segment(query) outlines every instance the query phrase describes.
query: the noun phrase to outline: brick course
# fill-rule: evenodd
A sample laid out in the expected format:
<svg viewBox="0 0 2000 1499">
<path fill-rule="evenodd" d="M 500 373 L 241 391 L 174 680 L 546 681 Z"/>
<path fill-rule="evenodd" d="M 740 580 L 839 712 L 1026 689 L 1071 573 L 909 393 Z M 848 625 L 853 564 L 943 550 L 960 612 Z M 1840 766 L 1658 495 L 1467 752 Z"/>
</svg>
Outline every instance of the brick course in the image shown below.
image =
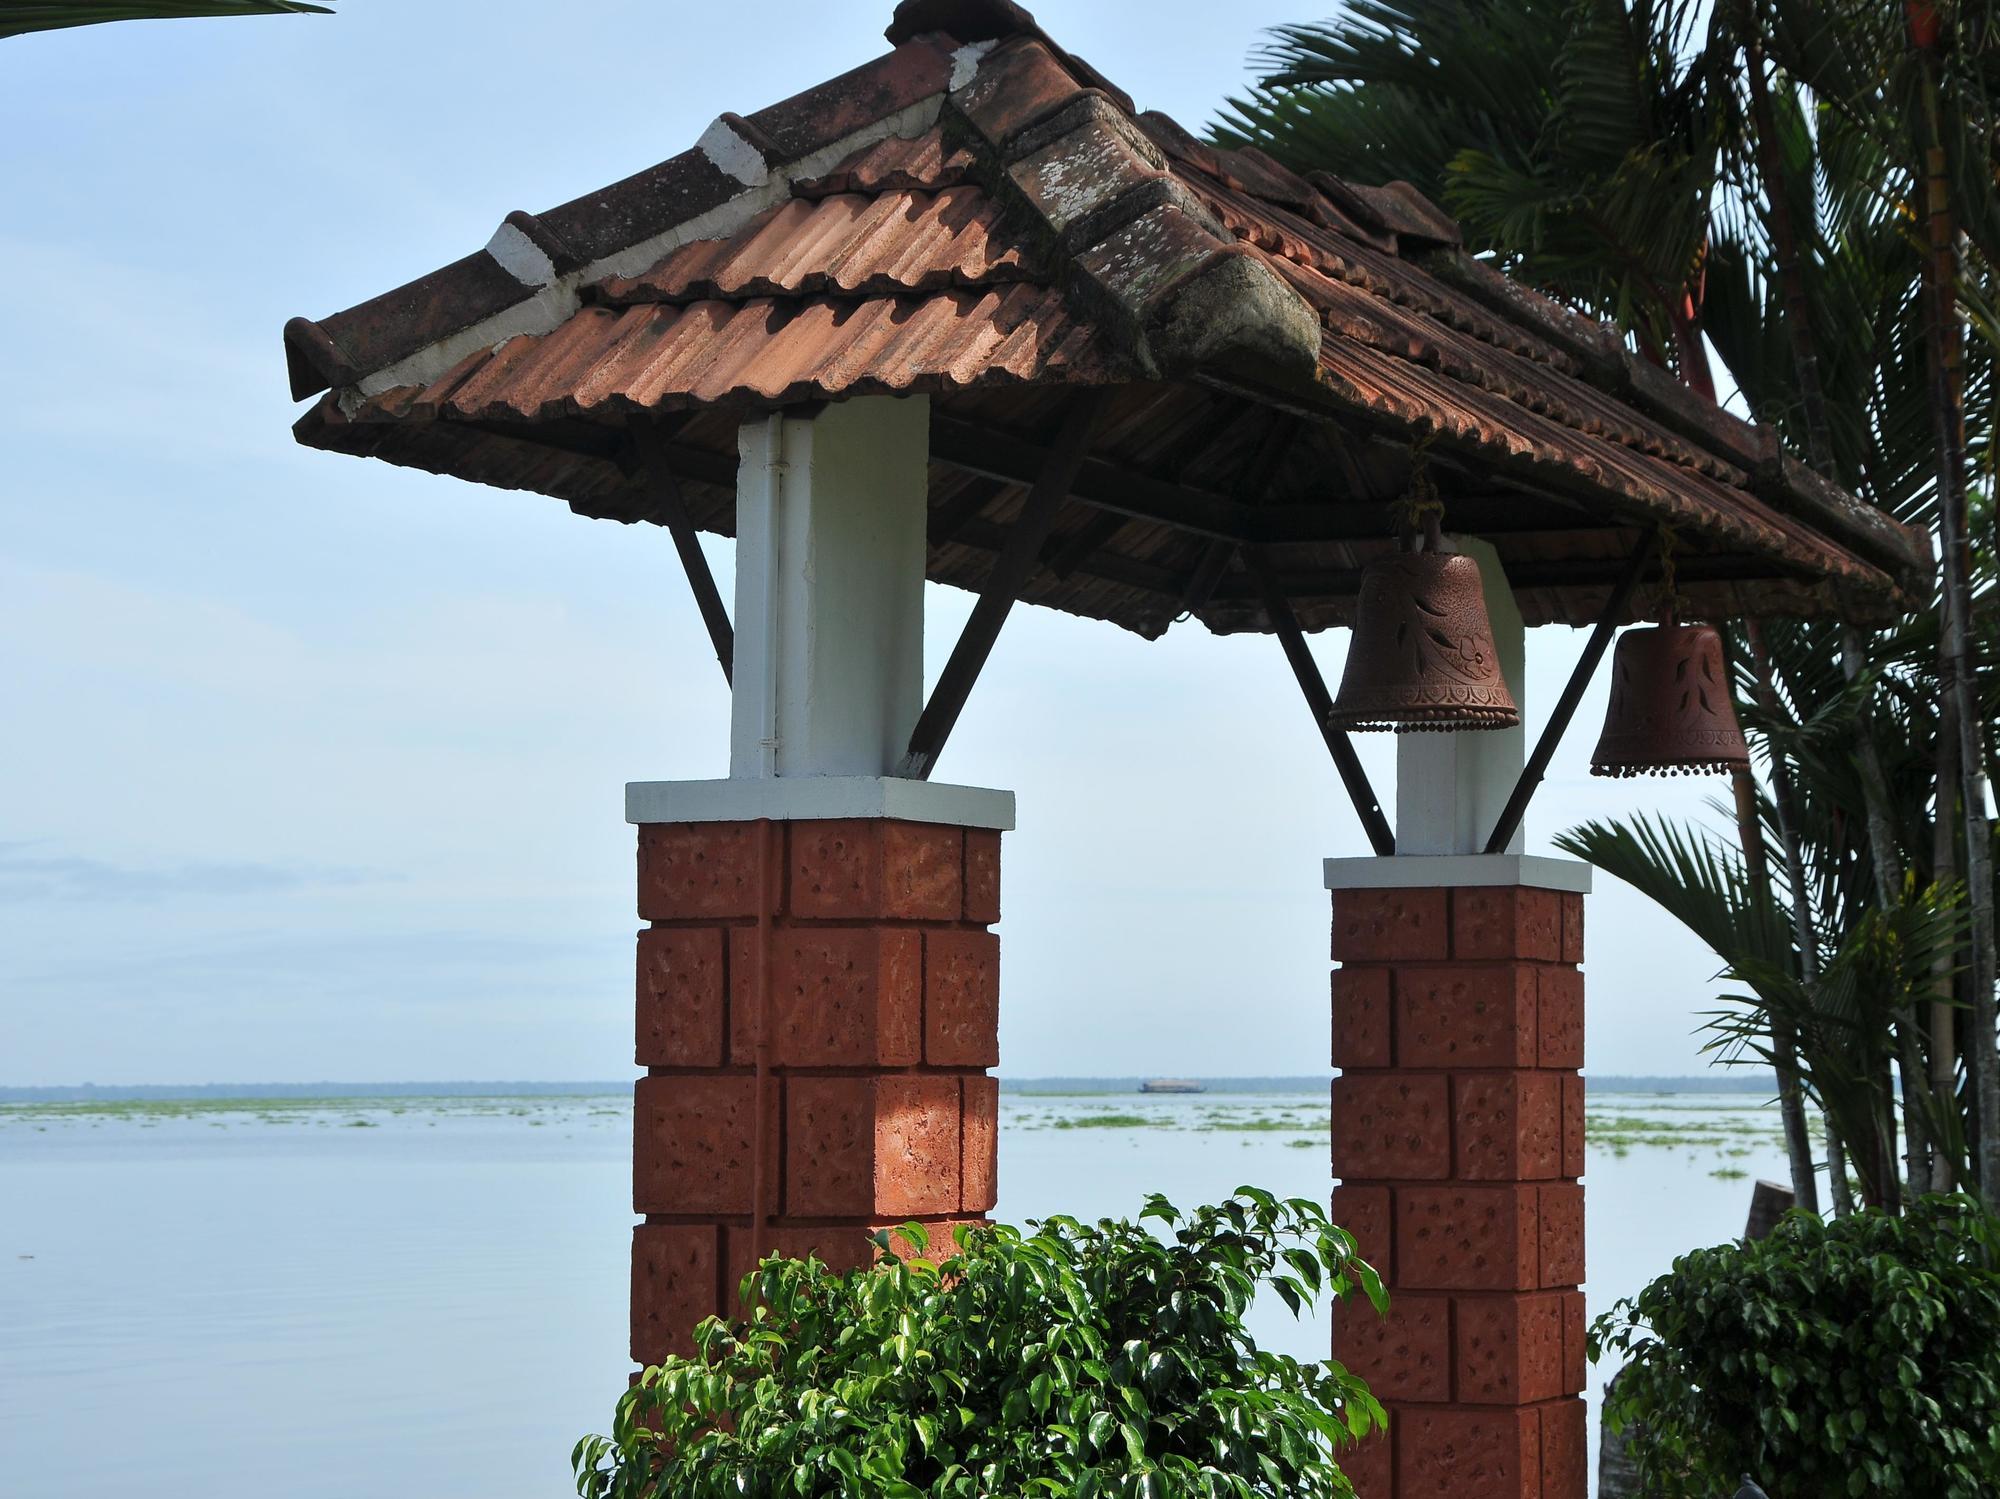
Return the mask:
<svg viewBox="0 0 2000 1499">
<path fill-rule="evenodd" d="M 718 1067 L 724 1060 L 725 997 L 724 932 L 715 928 L 687 930 L 663 929 L 640 932 L 638 943 L 635 1061 L 643 1067 Z"/>
<path fill-rule="evenodd" d="M 1334 1313 L 1333 1355 L 1368 1379 L 1392 1416 L 1391 1436 L 1343 1458 L 1363 1499 L 1584 1499 L 1583 1403 L 1573 1397 L 1584 1387 L 1583 1116 L 1584 1005 L 1581 896 L 1534 888 L 1484 887 L 1446 890 L 1343 890 L 1334 893 L 1332 1009 L 1334 1214 L 1391 1289 L 1389 1316 L 1347 1302 Z"/>
<path fill-rule="evenodd" d="M 997 1194 L 997 1056 L 999 942 L 986 928 L 999 914 L 1000 834 L 948 826 L 865 819 L 772 824 L 755 822 L 640 826 L 637 836 L 640 931 L 636 949 L 635 1060 L 650 1071 L 635 1087 L 634 1210 L 648 1218 L 633 1231 L 631 1353 L 641 1363 L 692 1350 L 691 1328 L 705 1315 L 737 1312 L 737 1286 L 753 1266 L 753 1247 L 793 1256 L 816 1253 L 837 1269 L 869 1263 L 871 1231 L 915 1218 L 930 1226 L 933 1255 L 951 1253 L 951 1226 L 990 1211 Z"/>
<path fill-rule="evenodd" d="M 1536 1025 L 1537 972 L 1531 965 L 1510 962 L 1399 968 L 1396 977 L 1396 1065 L 1405 1068 L 1494 1068 L 1535 1066 L 1538 1052 Z"/>
<path fill-rule="evenodd" d="M 1347 966 L 1335 970 L 1332 977 L 1332 1065 L 1344 1068 L 1381 1068 L 1391 1065 L 1391 969 L 1384 967 Z"/>
<path fill-rule="evenodd" d="M 1332 1355 L 1350 1370 L 1366 1379 L 1378 1400 L 1443 1402 L 1451 1399 L 1452 1367 L 1451 1298 L 1444 1296 L 1396 1295 L 1386 1316 L 1378 1316 L 1364 1298 L 1341 1305 L 1333 1311 Z"/>
<path fill-rule="evenodd" d="M 1447 891 L 1437 889 L 1340 891 L 1334 907 L 1332 957 L 1343 962 L 1378 962 L 1402 959 L 1429 960 L 1447 958 L 1449 940 Z"/>
<path fill-rule="evenodd" d="M 1451 1141 L 1447 1078 L 1440 1076 L 1386 1072 L 1347 1072 L 1334 1080 L 1332 1096 L 1333 1170 L 1343 1180 L 1448 1178 L 1451 1174 Z"/>
<path fill-rule="evenodd" d="M 1563 1490 L 1544 1490 L 1541 1459 L 1541 1419 L 1533 1407 L 1438 1407 L 1414 1405 L 1397 1410 L 1391 1420 L 1396 1449 L 1396 1481 L 1391 1492 L 1398 1499 L 1541 1499 L 1552 1499 Z"/>
</svg>

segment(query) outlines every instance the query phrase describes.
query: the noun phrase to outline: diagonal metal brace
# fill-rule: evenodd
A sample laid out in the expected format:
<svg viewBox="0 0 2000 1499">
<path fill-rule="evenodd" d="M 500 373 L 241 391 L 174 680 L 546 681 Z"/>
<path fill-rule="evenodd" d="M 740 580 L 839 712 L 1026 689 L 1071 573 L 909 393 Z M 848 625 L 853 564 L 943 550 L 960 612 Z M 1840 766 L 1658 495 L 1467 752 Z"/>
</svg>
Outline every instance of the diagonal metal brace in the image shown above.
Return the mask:
<svg viewBox="0 0 2000 1499">
<path fill-rule="evenodd" d="M 1020 592 L 1039 563 L 1042 548 L 1088 454 L 1089 440 L 1108 397 L 1104 388 L 1090 388 L 1071 398 L 1058 438 L 1019 513 L 958 640 L 914 728 L 897 774 L 906 778 L 927 779 L 979 675 Z"/>
<path fill-rule="evenodd" d="M 1333 701 L 1305 639 L 1304 634 L 1275 574 L 1257 548 L 1244 548 L 1243 558 L 1262 600 L 1263 606 L 1288 660 L 1375 854 L 1385 857 L 1395 854 L 1395 838 L 1377 797 L 1346 732 L 1330 722 Z"/>
<path fill-rule="evenodd" d="M 1529 804 L 1618 625 L 1633 592 L 1655 554 L 1650 547 L 1642 544 L 1617 582 L 1554 709 L 1520 775 L 1483 849 L 1490 855 L 1504 852 L 1524 817 Z"/>
<path fill-rule="evenodd" d="M 632 436 L 641 461 L 643 481 L 652 507 L 646 517 L 666 527 L 670 533 L 726 681 L 733 685 L 733 627 L 699 541 L 670 460 L 667 434 L 651 422 L 634 423 Z"/>
</svg>

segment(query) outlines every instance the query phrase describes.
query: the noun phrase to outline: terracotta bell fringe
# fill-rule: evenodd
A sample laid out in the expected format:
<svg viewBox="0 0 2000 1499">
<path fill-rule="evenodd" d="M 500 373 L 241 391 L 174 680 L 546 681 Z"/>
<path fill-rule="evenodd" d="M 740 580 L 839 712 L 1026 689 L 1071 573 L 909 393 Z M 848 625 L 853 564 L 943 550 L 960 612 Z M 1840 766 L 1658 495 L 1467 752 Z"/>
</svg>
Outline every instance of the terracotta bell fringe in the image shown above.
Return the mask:
<svg viewBox="0 0 2000 1499">
<path fill-rule="evenodd" d="M 1748 748 L 1734 710 L 1719 634 L 1713 627 L 1671 624 L 1631 629 L 1618 640 L 1613 662 L 1610 700 L 1602 733 L 1590 761 L 1593 775 L 1624 777 L 1649 774 L 1682 775 L 1729 772 L 1749 767 Z"/>
<path fill-rule="evenodd" d="M 1433 541 L 1429 550 L 1400 552 L 1368 564 L 1361 579 L 1352 642 L 1328 723 L 1342 729 L 1446 732 L 1511 728 L 1521 717 L 1501 672 L 1476 560 L 1469 556 L 1441 552 Z"/>
</svg>

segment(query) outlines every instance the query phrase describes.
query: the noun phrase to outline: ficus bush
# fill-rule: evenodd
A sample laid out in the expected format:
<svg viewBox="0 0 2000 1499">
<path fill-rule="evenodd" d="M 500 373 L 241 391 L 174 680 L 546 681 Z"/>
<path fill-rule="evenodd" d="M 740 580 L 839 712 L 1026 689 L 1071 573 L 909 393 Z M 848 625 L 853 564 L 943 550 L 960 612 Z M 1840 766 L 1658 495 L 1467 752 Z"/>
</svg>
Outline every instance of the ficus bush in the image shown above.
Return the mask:
<svg viewBox="0 0 2000 1499">
<path fill-rule="evenodd" d="M 619 1403 L 612 1437 L 585 1437 L 572 1456 L 583 1499 L 778 1499 L 904 1499 L 1043 1494 L 1088 1499 L 1331 1499 L 1352 1494 L 1336 1449 L 1387 1423 L 1364 1383 L 1337 1364 L 1304 1362 L 1257 1347 L 1242 1318 L 1263 1285 L 1298 1312 L 1324 1295 L 1387 1303 L 1377 1276 L 1318 1204 L 1241 1187 L 1229 1200 L 1184 1214 L 1156 1195 L 1134 1221 L 1051 1218 L 1025 1232 L 1004 1226 L 963 1228 L 939 1258 L 899 1257 L 881 1234 L 876 1267 L 836 1274 L 817 1261 L 766 1260 L 742 1285 L 747 1321 L 706 1320 L 696 1332 L 698 1355 L 649 1369 Z M 930 1248 L 920 1225 L 900 1230 L 922 1257 Z"/>
<path fill-rule="evenodd" d="M 1765 1239 L 1690 1252 L 1659 1279 L 1597 1320 L 1591 1331 L 1591 1356 L 1612 1350 L 1630 1361 L 1606 1401 L 1606 1417 L 1615 1429 L 1631 1428 L 1644 1494 L 1701 1499 L 1734 1492 L 1740 1477 L 1750 1476 L 1772 1496 L 1909 1495 L 1916 1499 L 1989 1499 L 2000 1490 L 2000 1233 L 1981 1205 L 1964 1195 L 1917 1199 L 1902 1218 L 1871 1210 L 1830 1222 L 1794 1211 Z"/>
</svg>

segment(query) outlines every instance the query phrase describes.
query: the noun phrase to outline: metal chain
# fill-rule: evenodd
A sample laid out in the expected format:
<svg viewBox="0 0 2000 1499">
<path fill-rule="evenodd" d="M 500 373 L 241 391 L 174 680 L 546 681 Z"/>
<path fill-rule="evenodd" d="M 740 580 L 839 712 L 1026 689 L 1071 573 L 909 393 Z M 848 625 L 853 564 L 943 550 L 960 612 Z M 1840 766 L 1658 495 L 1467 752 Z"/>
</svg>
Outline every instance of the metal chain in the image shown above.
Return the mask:
<svg viewBox="0 0 2000 1499">
<path fill-rule="evenodd" d="M 1438 429 L 1433 426 L 1410 444 L 1411 469 L 1408 488 L 1396 506 L 1398 535 L 1406 538 L 1422 533 L 1434 549 L 1437 544 L 1439 527 L 1445 508 L 1428 468 L 1428 451 L 1438 435 Z"/>
<path fill-rule="evenodd" d="M 1681 599 L 1678 593 L 1676 553 L 1680 543 L 1677 533 L 1670 524 L 1663 522 L 1657 525 L 1657 545 L 1661 571 L 1656 608 L 1662 623 L 1670 625 L 1677 622 L 1681 611 Z"/>
</svg>

